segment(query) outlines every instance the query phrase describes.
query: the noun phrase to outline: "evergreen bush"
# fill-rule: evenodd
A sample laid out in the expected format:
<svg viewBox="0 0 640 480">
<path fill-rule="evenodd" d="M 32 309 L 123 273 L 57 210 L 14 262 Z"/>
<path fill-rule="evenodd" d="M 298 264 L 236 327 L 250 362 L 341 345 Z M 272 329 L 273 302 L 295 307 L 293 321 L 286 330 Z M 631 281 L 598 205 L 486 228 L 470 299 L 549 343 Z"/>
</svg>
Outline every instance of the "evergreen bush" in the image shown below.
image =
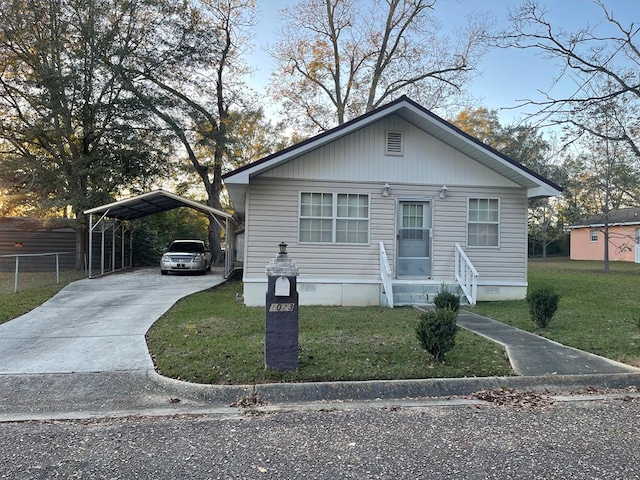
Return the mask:
<svg viewBox="0 0 640 480">
<path fill-rule="evenodd" d="M 460 297 L 457 295 L 452 293 L 447 290 L 445 285 L 443 284 L 440 291 L 434 298 L 434 303 L 436 310 L 447 309 L 453 310 L 454 312 L 458 312 L 460 305 Z"/>
<path fill-rule="evenodd" d="M 442 308 L 434 312 L 432 311 L 423 312 L 416 328 L 416 334 L 421 346 L 437 360 L 442 361 L 445 354 L 455 346 L 455 336 L 458 330 L 457 321 L 457 312 L 449 308 Z"/>
<path fill-rule="evenodd" d="M 535 289 L 528 293 L 526 297 L 532 319 L 540 329 L 546 328 L 555 314 L 557 310 L 560 296 L 549 286 L 543 286 Z"/>
</svg>

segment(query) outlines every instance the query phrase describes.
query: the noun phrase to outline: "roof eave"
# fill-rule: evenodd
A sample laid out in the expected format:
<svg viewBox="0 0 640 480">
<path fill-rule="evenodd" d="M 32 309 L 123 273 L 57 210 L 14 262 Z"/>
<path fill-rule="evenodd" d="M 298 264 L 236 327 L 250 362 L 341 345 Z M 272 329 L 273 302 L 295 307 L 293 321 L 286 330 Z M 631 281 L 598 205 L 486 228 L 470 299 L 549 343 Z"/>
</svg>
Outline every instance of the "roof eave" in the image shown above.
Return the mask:
<svg viewBox="0 0 640 480">
<path fill-rule="evenodd" d="M 561 194 L 561 190 L 556 189 L 546 184 L 541 184 L 535 187 L 527 189 L 527 194 L 528 198 L 532 199 L 539 198 L 545 198 L 557 196 Z"/>
<path fill-rule="evenodd" d="M 603 228 L 605 227 L 604 223 L 594 223 L 590 224 L 568 225 L 569 229 L 592 228 Z M 635 222 L 617 222 L 609 223 L 607 227 L 614 227 L 635 226 L 640 225 L 640 221 Z"/>
</svg>

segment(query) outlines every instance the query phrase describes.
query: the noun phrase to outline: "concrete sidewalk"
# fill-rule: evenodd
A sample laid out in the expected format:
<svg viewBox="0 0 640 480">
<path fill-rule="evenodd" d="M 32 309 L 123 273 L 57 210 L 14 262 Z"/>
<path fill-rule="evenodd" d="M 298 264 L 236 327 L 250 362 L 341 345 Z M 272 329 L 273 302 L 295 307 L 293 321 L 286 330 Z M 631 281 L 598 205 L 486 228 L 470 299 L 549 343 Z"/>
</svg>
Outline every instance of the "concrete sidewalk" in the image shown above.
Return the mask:
<svg viewBox="0 0 640 480">
<path fill-rule="evenodd" d="M 640 369 L 554 342 L 545 338 L 467 311 L 460 311 L 458 319 L 458 325 L 504 346 L 513 369 L 518 375 L 527 376 L 609 374 L 640 373 Z"/>
</svg>

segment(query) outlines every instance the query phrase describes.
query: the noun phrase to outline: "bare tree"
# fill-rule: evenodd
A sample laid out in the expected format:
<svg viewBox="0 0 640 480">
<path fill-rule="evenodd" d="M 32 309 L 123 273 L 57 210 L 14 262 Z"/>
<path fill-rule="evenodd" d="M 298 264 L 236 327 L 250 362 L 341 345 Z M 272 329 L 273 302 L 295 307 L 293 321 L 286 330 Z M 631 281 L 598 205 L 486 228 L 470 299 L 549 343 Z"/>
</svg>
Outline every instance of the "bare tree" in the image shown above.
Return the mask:
<svg viewBox="0 0 640 480">
<path fill-rule="evenodd" d="M 637 159 L 629 143 L 611 139 L 616 137 L 621 123 L 627 123 L 628 110 L 620 101 L 622 97 L 615 97 L 608 101 L 600 103 L 576 115 L 575 123 L 580 126 L 571 128 L 578 131 L 568 135 L 580 138 L 576 143 L 582 168 L 582 172 L 578 178 L 573 180 L 571 187 L 588 214 L 600 218 L 601 230 L 604 236 L 604 246 L 603 259 L 605 272 L 609 272 L 610 213 L 626 206 L 633 206 L 637 197 L 640 183 L 640 173 L 633 166 Z"/>
<path fill-rule="evenodd" d="M 544 96 L 543 100 L 528 99 L 522 104 L 537 107 L 535 115 L 546 119 L 552 124 L 570 124 L 579 131 L 586 132 L 608 141 L 625 142 L 640 159 L 640 132 L 634 119 L 629 123 L 619 123 L 618 128 L 602 131 L 590 129 L 587 123 L 579 123 L 577 114 L 590 111 L 599 104 L 622 98 L 630 105 L 640 106 L 640 78 L 636 72 L 640 63 L 640 45 L 637 35 L 640 29 L 633 19 L 621 19 L 616 17 L 603 0 L 593 1 L 602 10 L 602 21 L 587 25 L 575 31 L 567 31 L 551 24 L 547 18 L 549 11 L 536 0 L 527 0 L 519 7 L 509 12 L 511 28 L 503 32 L 499 43 L 504 47 L 534 50 L 559 63 L 559 72 L 553 85 L 562 80 L 571 80 L 577 87 L 573 93 L 565 96 L 556 96 L 548 91 L 541 92 Z"/>
<path fill-rule="evenodd" d="M 286 23 L 271 53 L 278 63 L 271 86 L 274 97 L 283 102 L 287 116 L 294 123 L 304 118 L 302 127 L 308 130 L 325 130 L 375 108 L 403 94 L 408 94 L 429 108 L 444 107 L 474 74 L 478 61 L 486 49 L 486 39 L 490 22 L 479 14 L 469 19 L 465 30 L 453 33 L 452 37 L 442 33 L 442 27 L 433 14 L 436 0 L 303 0 L 282 12 Z"/>
<path fill-rule="evenodd" d="M 132 61 L 124 63 L 112 63 L 111 67 L 120 74 L 126 87 L 174 134 L 182 146 L 193 169 L 202 183 L 207 195 L 207 205 L 221 210 L 222 172 L 229 160 L 229 144 L 232 138 L 232 108 L 241 109 L 245 100 L 241 78 L 248 71 L 241 58 L 248 43 L 250 27 L 254 25 L 255 0 L 203 0 L 198 2 L 183 2 L 184 15 L 167 18 L 158 17 L 153 23 L 157 26 L 156 35 L 163 48 L 149 48 Z M 211 218 L 208 235 L 214 262 L 221 259 L 221 229 L 217 221 Z"/>
</svg>

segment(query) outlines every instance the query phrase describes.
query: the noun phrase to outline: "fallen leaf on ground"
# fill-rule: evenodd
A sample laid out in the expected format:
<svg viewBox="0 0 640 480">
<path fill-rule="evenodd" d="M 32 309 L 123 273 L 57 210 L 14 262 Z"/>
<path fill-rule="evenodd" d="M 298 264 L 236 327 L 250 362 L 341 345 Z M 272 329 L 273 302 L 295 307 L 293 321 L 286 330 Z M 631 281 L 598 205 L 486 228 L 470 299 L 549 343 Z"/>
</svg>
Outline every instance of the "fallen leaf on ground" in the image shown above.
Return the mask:
<svg viewBox="0 0 640 480">
<path fill-rule="evenodd" d="M 514 389 L 497 389 L 482 390 L 471 395 L 470 397 L 493 403 L 500 406 L 509 406 L 519 408 L 536 408 L 550 406 L 553 402 L 548 394 L 536 392 L 521 392 Z"/>
</svg>

